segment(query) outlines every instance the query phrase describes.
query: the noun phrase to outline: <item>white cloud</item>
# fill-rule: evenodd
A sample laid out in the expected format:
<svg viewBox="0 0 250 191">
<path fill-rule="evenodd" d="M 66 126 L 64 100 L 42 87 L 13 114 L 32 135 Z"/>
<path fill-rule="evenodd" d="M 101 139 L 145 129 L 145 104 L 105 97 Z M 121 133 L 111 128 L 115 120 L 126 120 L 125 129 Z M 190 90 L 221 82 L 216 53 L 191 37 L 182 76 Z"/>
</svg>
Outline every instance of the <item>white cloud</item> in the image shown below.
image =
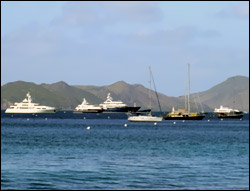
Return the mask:
<svg viewBox="0 0 250 191">
<path fill-rule="evenodd" d="M 158 21 L 163 17 L 162 12 L 159 6 L 154 2 L 107 2 L 88 2 L 82 1 L 84 2 L 70 2 L 65 5 L 61 16 L 53 20 L 52 24 L 62 24 L 81 27 L 88 25 L 88 26 L 93 25 L 104 25 L 117 23 L 124 22 L 130 22 L 134 23 L 143 22 L 153 22 Z"/>
<path fill-rule="evenodd" d="M 249 2 L 242 2 L 238 4 L 227 9 L 223 9 L 218 12 L 217 11 L 217 16 L 223 18 L 230 18 L 245 19 L 249 19 Z"/>
<path fill-rule="evenodd" d="M 191 26 L 182 26 L 184 27 L 179 27 L 170 29 L 154 31 L 144 29 L 139 31 L 133 36 L 132 40 L 136 42 L 157 45 L 185 45 L 195 39 L 200 39 L 215 38 L 220 36 L 219 32 L 215 30 L 199 30 L 198 28 Z"/>
<path fill-rule="evenodd" d="M 233 10 L 235 15 L 239 18 L 249 18 L 249 2 L 244 2 L 246 3 L 243 3 L 235 7 L 234 8 Z"/>
</svg>

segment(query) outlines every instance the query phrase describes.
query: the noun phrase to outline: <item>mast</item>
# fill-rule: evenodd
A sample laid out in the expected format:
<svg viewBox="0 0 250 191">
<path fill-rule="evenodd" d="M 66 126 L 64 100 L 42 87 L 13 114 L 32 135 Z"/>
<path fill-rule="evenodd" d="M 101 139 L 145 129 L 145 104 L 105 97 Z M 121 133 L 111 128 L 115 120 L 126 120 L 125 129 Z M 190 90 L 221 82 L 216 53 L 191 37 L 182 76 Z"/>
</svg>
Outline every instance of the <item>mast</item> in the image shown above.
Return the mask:
<svg viewBox="0 0 250 191">
<path fill-rule="evenodd" d="M 188 62 L 188 113 L 190 113 L 190 65 Z"/>
<path fill-rule="evenodd" d="M 159 108 L 161 113 L 162 113 L 162 111 L 159 99 L 158 94 L 156 88 L 156 87 L 153 76 L 151 69 L 151 67 L 149 67 L 150 73 L 153 83 L 155 91 L 155 92 L 157 99 Z"/>
<path fill-rule="evenodd" d="M 151 90 L 151 74 L 150 70 L 151 72 L 151 68 L 149 65 L 149 74 L 150 74 L 149 78 L 150 76 L 149 81 L 149 102 L 150 114 L 152 109 L 152 107 L 151 109 L 152 105 L 151 100 L 152 99 Z"/>
</svg>

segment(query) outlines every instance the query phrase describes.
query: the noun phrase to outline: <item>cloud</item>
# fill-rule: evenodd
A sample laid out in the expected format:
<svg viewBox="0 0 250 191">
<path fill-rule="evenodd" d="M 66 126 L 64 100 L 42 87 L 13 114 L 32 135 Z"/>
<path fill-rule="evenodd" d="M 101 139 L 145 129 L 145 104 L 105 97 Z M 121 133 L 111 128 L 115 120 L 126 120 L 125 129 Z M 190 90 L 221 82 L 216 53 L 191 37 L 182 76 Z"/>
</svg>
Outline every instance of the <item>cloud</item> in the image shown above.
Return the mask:
<svg viewBox="0 0 250 191">
<path fill-rule="evenodd" d="M 159 6 L 154 2 L 113 2 L 106 1 L 102 2 L 70 2 L 65 5 L 63 9 L 62 15 L 52 21 L 52 24 L 61 24 L 74 26 L 81 27 L 94 25 L 92 26 L 101 26 L 109 24 L 113 24 L 123 22 L 130 22 L 134 23 L 143 22 L 154 22 L 159 21 L 163 17 L 162 12 Z"/>
<path fill-rule="evenodd" d="M 37 23 L 31 23 L 27 25 L 26 25 L 15 30 L 9 33 L 2 38 L 3 50 L 7 53 L 11 53 L 12 55 L 21 56 L 29 55 L 32 56 L 38 56 L 50 54 L 53 54 L 59 46 L 58 45 L 58 44 L 63 37 L 61 32 L 55 28 L 47 28 L 43 27 Z"/>
<path fill-rule="evenodd" d="M 249 2 L 244 2 L 246 3 L 243 3 L 235 7 L 234 7 L 233 11 L 235 16 L 239 18 L 248 18 L 249 20 Z"/>
<path fill-rule="evenodd" d="M 217 12 L 216 16 L 223 18 L 230 18 L 245 19 L 249 19 L 249 2 L 243 2 L 228 9 L 224 9 L 219 11 L 220 12 Z"/>
<path fill-rule="evenodd" d="M 196 39 L 202 39 L 215 38 L 220 36 L 219 32 L 215 30 L 201 30 L 195 27 L 191 26 L 181 26 L 183 27 L 179 27 L 171 29 L 160 30 L 156 31 L 146 30 L 139 31 L 134 35 L 135 36 L 131 39 L 136 42 L 145 43 L 156 45 L 180 45 L 184 43 L 186 44 Z"/>
<path fill-rule="evenodd" d="M 117 14 L 125 20 L 127 20 L 133 22 L 153 22 L 161 20 L 163 16 L 163 14 L 157 3 L 153 2 L 128 2 L 125 1 L 121 2 L 103 2 L 103 7 L 108 9 L 108 10 Z"/>
</svg>

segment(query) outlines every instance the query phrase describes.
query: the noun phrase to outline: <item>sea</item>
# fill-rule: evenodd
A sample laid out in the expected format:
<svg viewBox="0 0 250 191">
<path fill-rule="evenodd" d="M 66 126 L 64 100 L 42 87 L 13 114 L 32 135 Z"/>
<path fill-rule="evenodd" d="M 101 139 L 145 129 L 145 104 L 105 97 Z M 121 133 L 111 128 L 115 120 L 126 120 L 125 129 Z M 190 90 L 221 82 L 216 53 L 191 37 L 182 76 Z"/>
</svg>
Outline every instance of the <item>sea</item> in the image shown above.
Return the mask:
<svg viewBox="0 0 250 191">
<path fill-rule="evenodd" d="M 125 113 L 76 114 L 71 111 L 60 111 L 54 114 L 5 114 L 2 109 L 1 114 L 1 190 L 136 190 L 249 190 L 249 113 L 241 119 L 218 120 L 213 114 L 208 114 L 202 121 L 177 121 L 165 120 L 161 122 L 129 122 Z"/>
</svg>

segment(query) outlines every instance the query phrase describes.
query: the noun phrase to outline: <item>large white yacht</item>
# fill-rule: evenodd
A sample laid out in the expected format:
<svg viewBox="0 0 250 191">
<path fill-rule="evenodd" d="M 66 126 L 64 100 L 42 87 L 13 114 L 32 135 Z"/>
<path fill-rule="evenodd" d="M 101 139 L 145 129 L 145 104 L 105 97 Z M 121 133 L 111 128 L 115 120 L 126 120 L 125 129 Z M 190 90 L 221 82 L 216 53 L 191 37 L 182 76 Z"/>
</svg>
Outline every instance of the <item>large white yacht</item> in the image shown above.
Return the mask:
<svg viewBox="0 0 250 191">
<path fill-rule="evenodd" d="M 139 110 L 141 108 L 138 106 L 131 106 L 131 107 L 126 105 L 126 104 L 121 101 L 113 101 L 113 97 L 112 99 L 110 92 L 109 94 L 108 92 L 106 101 L 101 104 L 98 105 L 105 110 L 103 111 L 106 112 L 135 112 Z"/>
<path fill-rule="evenodd" d="M 5 113 L 54 113 L 58 111 L 59 110 L 54 107 L 46 106 L 42 106 L 38 104 L 40 103 L 32 103 L 32 99 L 29 92 L 26 94 L 27 98 L 25 98 L 22 102 L 18 103 L 19 102 L 14 103 L 14 105 L 7 109 L 6 109 Z"/>
<path fill-rule="evenodd" d="M 91 105 L 87 102 L 85 98 L 84 98 L 82 103 L 75 108 L 74 112 L 77 113 L 99 113 L 103 112 L 103 108 L 102 108 L 98 106 Z"/>
<path fill-rule="evenodd" d="M 236 109 L 234 109 L 227 107 L 220 106 L 220 108 L 219 109 L 215 108 L 214 113 L 216 113 L 219 119 L 220 118 L 242 118 L 243 116 L 243 112 Z"/>
</svg>

